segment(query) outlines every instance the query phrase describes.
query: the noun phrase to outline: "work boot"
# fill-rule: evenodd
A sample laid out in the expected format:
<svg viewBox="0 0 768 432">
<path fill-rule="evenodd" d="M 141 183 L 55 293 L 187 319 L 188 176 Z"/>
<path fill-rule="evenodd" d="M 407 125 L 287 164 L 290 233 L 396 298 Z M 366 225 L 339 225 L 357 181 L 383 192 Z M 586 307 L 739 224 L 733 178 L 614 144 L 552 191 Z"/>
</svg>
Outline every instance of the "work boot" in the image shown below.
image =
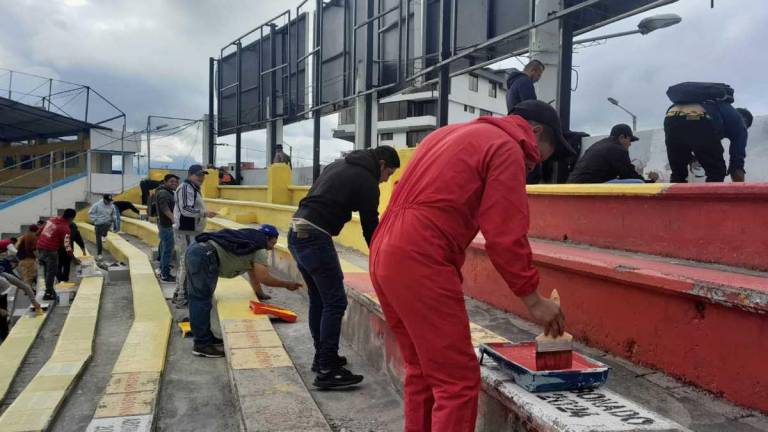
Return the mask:
<svg viewBox="0 0 768 432">
<path fill-rule="evenodd" d="M 216 345 L 212 344 L 204 345 L 199 345 L 195 344 L 193 350 L 193 355 L 201 357 L 212 358 L 220 358 L 225 356 L 224 352 L 221 348 Z"/>
<path fill-rule="evenodd" d="M 363 381 L 364 376 L 354 374 L 350 371 L 342 367 L 339 367 L 333 370 L 320 371 L 314 380 L 313 385 L 321 389 L 341 388 L 356 385 Z"/>
<path fill-rule="evenodd" d="M 55 292 L 50 291 L 46 291 L 43 296 L 43 300 L 47 301 L 56 300 L 56 296 Z"/>
<path fill-rule="evenodd" d="M 342 367 L 346 365 L 347 365 L 347 359 L 346 357 L 337 355 L 336 359 L 333 363 L 332 367 Z M 313 372 L 319 372 L 319 363 L 317 359 L 315 358 L 312 365 L 311 370 Z"/>
</svg>

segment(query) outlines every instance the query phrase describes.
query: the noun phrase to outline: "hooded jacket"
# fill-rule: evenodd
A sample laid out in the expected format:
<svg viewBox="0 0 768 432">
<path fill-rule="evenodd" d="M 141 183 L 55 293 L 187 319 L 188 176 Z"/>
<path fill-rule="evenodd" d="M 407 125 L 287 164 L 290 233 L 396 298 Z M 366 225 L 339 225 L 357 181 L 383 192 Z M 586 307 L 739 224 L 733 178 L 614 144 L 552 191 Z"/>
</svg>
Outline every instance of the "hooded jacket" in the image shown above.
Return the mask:
<svg viewBox="0 0 768 432">
<path fill-rule="evenodd" d="M 378 209 L 380 193 L 379 189 L 380 167 L 372 149 L 351 151 L 345 158 L 333 162 L 326 167 L 313 185 L 305 198 L 301 200 L 294 218 L 303 218 L 334 236 L 338 235 L 346 222 L 350 221 L 353 211 L 359 212 L 364 237 L 369 245 L 378 224 Z"/>
<path fill-rule="evenodd" d="M 589 147 L 577 162 L 566 183 L 604 183 L 616 179 L 643 179 L 631 162 L 628 150 L 619 143 L 617 138 L 608 136 Z"/>
<path fill-rule="evenodd" d="M 173 227 L 175 231 L 202 233 L 205 229 L 207 221 L 206 214 L 206 210 L 202 194 L 199 187 L 190 181 L 186 180 L 174 191 L 174 199 L 175 203 L 173 212 L 174 216 Z M 181 217 L 190 218 L 194 220 L 194 231 L 182 230 Z"/>
<path fill-rule="evenodd" d="M 510 112 L 515 105 L 526 100 L 533 100 L 537 99 L 533 81 L 524 73 L 518 70 L 512 70 L 507 78 L 507 87 L 508 89 L 506 94 L 507 112 Z"/>
<path fill-rule="evenodd" d="M 504 117 L 483 116 L 471 122 L 443 127 L 429 135 L 420 145 L 396 186 L 371 247 L 371 262 L 397 260 L 401 263 L 394 266 L 404 268 L 406 263 L 417 263 L 425 275 L 449 266 L 459 272 L 464 262 L 465 250 L 481 230 L 484 235 L 486 251 L 496 269 L 516 295 L 523 296 L 535 290 L 538 284 L 538 273 L 532 264 L 532 254 L 527 237 L 529 222 L 528 200 L 525 187 L 526 173 L 539 162 L 540 156 L 531 127 L 523 117 L 513 115 Z M 398 251 L 398 258 L 378 258 L 379 250 Z M 423 289 L 441 290 L 426 283 Z"/>
<path fill-rule="evenodd" d="M 260 249 L 266 249 L 267 241 L 267 237 L 260 231 L 256 229 L 247 228 L 245 229 L 224 229 L 216 232 L 208 233 L 204 233 L 196 236 L 196 242 L 201 243 L 208 241 L 214 241 L 227 251 L 238 256 L 248 255 Z"/>
</svg>

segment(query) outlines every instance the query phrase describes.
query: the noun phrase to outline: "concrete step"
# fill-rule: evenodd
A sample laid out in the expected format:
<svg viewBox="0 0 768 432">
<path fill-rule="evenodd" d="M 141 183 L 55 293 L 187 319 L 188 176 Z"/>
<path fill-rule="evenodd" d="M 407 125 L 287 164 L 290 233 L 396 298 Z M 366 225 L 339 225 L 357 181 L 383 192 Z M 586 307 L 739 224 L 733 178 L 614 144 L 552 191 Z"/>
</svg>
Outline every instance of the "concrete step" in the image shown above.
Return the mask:
<svg viewBox="0 0 768 432">
<path fill-rule="evenodd" d="M 720 395 L 741 405 L 768 412 L 768 377 L 764 372 L 764 358 L 768 348 L 768 340 L 764 336 L 768 310 L 768 278 L 762 273 L 602 249 L 536 240 L 531 240 L 534 264 L 540 269 L 540 288 L 544 294 L 558 288 L 566 312 L 568 329 L 575 337 L 591 346 L 602 349 L 635 362 L 658 369 Z M 511 292 L 486 255 L 484 238 L 478 237 L 469 248 L 463 269 L 465 294 L 494 306 L 529 319 L 526 309 Z"/>
<path fill-rule="evenodd" d="M 768 217 L 768 184 L 742 183 L 722 183 L 718 184 L 578 185 L 537 185 L 528 187 L 531 237 L 560 241 L 567 240 L 582 244 L 734 266 L 768 271 L 768 260 L 764 259 L 765 248 L 768 243 L 768 231 L 763 228 L 764 222 Z"/>
</svg>

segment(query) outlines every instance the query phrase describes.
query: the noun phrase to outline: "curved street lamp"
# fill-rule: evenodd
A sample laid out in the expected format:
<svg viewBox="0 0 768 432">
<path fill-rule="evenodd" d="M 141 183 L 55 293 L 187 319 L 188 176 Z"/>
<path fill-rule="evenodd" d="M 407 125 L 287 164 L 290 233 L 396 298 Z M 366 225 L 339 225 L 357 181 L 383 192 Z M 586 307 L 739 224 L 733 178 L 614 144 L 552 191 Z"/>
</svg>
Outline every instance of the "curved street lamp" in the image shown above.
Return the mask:
<svg viewBox="0 0 768 432">
<path fill-rule="evenodd" d="M 608 97 L 607 100 L 612 104 L 616 106 L 624 111 L 629 114 L 632 118 L 632 128 L 633 132 L 637 130 L 637 119 L 636 115 L 621 105 L 619 103 L 616 99 L 612 97 Z"/>
<path fill-rule="evenodd" d="M 633 30 L 598 36 L 574 41 L 573 44 L 582 44 L 615 38 L 635 34 L 645 35 L 657 30 L 675 25 L 681 22 L 682 18 L 678 15 L 669 13 L 670 14 L 660 14 L 644 18 L 637 24 L 637 29 Z"/>
</svg>

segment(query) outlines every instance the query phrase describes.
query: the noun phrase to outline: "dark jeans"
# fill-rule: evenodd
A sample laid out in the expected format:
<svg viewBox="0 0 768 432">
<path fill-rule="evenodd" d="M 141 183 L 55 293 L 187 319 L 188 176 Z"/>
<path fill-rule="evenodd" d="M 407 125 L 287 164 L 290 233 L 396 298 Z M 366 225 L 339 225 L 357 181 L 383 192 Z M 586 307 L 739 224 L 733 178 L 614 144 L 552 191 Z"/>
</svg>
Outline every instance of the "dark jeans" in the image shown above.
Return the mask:
<svg viewBox="0 0 768 432">
<path fill-rule="evenodd" d="M 53 289 L 58 270 L 58 250 L 53 251 L 49 250 L 39 249 L 38 252 L 39 263 L 43 266 L 45 277 L 45 293 L 54 294 L 54 289 Z"/>
<path fill-rule="evenodd" d="M 159 237 L 160 241 L 158 249 L 160 264 L 161 276 L 166 277 L 171 276 L 170 267 L 172 259 L 173 250 L 175 245 L 174 240 L 174 234 L 172 226 L 158 226 Z"/>
<path fill-rule="evenodd" d="M 674 183 L 687 183 L 688 171 L 688 166 L 694 155 L 706 172 L 706 182 L 723 182 L 727 172 L 724 156 L 724 150 L 716 130 L 709 118 L 703 117 L 689 120 L 686 116 L 665 117 L 664 125 L 666 146 L 670 167 L 672 172 L 670 181 Z"/>
<path fill-rule="evenodd" d="M 212 307 L 212 300 L 219 276 L 219 262 L 215 249 L 203 243 L 195 243 L 186 250 L 188 290 L 188 302 L 190 324 L 194 339 L 195 345 L 208 345 L 212 343 L 213 334 L 210 328 L 210 315 Z"/>
<path fill-rule="evenodd" d="M 59 248 L 58 255 L 57 278 L 59 282 L 68 282 L 70 273 L 72 258 L 67 253 L 65 248 Z"/>
<path fill-rule="evenodd" d="M 102 225 L 95 225 L 96 244 L 97 250 L 97 255 L 101 255 L 103 251 L 102 242 L 104 237 L 106 237 L 112 224 L 104 224 Z"/>
<path fill-rule="evenodd" d="M 336 250 L 331 237 L 322 232 L 312 229 L 297 235 L 292 229 L 288 236 L 288 246 L 306 283 L 309 296 L 309 326 L 314 342 L 316 359 L 321 370 L 331 369 L 338 354 L 342 320 L 347 306 L 347 299 L 343 281 L 343 275 Z"/>
</svg>

